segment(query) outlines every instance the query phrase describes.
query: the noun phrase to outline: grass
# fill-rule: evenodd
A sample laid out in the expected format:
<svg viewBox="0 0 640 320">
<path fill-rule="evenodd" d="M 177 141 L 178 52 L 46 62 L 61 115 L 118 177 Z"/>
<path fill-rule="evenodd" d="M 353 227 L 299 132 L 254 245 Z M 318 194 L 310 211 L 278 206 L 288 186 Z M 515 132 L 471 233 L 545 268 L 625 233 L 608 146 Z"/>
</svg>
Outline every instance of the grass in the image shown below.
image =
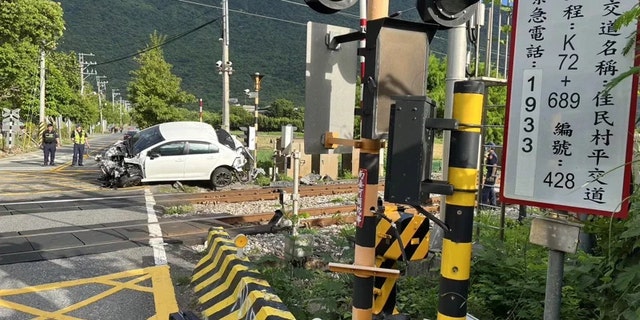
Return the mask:
<svg viewBox="0 0 640 320">
<path fill-rule="evenodd" d="M 164 214 L 167 215 L 175 215 L 189 213 L 193 213 L 195 208 L 191 205 L 177 205 L 179 206 L 174 206 L 168 207 L 164 209 Z"/>
</svg>

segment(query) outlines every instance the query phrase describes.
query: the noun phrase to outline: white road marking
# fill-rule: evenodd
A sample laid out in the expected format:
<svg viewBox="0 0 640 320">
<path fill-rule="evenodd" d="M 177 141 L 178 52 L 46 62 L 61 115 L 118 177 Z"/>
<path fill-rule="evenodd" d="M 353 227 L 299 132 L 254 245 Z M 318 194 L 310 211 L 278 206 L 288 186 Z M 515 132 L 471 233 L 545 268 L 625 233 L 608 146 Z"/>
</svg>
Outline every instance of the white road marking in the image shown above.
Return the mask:
<svg viewBox="0 0 640 320">
<path fill-rule="evenodd" d="M 167 265 L 167 258 L 164 246 L 164 242 L 160 225 L 158 224 L 158 220 L 155 211 L 154 207 L 156 203 L 154 197 L 149 188 L 145 188 L 145 198 L 148 221 L 148 226 L 150 239 L 149 240 L 149 245 L 153 248 L 155 265 Z"/>
</svg>

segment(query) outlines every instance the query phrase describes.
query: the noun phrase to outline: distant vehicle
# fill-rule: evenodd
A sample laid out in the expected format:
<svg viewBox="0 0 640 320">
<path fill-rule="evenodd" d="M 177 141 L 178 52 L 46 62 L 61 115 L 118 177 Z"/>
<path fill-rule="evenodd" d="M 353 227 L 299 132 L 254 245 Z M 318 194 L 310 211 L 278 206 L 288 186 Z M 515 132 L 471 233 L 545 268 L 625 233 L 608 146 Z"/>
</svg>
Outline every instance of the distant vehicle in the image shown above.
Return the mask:
<svg viewBox="0 0 640 320">
<path fill-rule="evenodd" d="M 221 129 L 215 129 L 209 124 L 198 122 L 172 122 L 156 125 L 138 132 L 132 137 L 115 144 L 100 159 L 103 175 L 102 180 L 111 187 L 123 187 L 136 185 L 142 182 L 163 181 L 190 181 L 209 180 L 214 188 L 227 186 L 235 180 L 246 181 L 255 177 L 250 172 L 254 159 L 238 139 Z"/>
<path fill-rule="evenodd" d="M 126 140 L 132 137 L 137 133 L 140 131 L 136 129 L 132 129 L 134 130 L 129 130 L 124 133 L 123 140 Z"/>
</svg>

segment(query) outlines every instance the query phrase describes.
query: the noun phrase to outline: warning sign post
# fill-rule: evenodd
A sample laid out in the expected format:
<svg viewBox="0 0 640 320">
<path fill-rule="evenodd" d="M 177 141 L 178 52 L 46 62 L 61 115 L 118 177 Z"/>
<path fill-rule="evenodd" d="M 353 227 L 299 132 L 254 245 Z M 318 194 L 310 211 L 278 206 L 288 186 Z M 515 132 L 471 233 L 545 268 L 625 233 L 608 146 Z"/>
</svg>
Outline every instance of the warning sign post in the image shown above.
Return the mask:
<svg viewBox="0 0 640 320">
<path fill-rule="evenodd" d="M 607 0 L 567 1 L 522 0 L 515 3 L 509 80 L 501 195 L 502 201 L 591 214 L 626 217 L 628 209 L 627 197 L 630 193 L 631 176 L 630 163 L 631 159 L 637 95 L 637 77 L 629 77 L 608 91 L 604 88 L 613 79 L 634 66 L 634 52 L 624 55 L 622 51 L 636 26 L 616 30 L 612 24 L 620 14 L 632 8 L 634 1 L 611 1 Z"/>
</svg>

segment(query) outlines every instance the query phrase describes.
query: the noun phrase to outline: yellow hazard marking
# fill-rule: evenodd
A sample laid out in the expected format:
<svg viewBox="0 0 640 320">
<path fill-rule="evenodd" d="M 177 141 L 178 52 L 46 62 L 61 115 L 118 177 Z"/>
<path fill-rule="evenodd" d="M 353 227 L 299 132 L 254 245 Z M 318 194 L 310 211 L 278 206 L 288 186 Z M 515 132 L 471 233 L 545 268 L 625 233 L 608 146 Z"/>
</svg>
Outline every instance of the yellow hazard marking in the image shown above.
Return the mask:
<svg viewBox="0 0 640 320">
<path fill-rule="evenodd" d="M 71 162 L 67 162 L 57 167 L 50 171 L 54 172 L 58 172 L 70 166 L 71 164 Z"/>
<path fill-rule="evenodd" d="M 381 286 L 379 295 L 374 297 L 373 314 L 379 314 L 383 309 L 388 300 L 396 282 L 396 279 L 390 278 L 386 278 Z"/>
<path fill-rule="evenodd" d="M 427 257 L 430 246 L 430 237 L 431 233 L 432 232 L 428 231 L 424 238 L 423 238 L 419 244 L 417 249 L 414 252 L 413 257 L 417 258 L 422 257 L 421 259 L 423 259 Z M 427 220 L 425 223 L 429 223 Z"/>
<path fill-rule="evenodd" d="M 453 194 L 446 197 L 446 203 L 449 204 L 463 206 L 471 206 L 475 205 L 477 188 L 477 180 L 478 170 L 474 168 L 465 168 L 449 167 L 449 180 L 452 184 L 455 190 Z M 471 192 L 459 191 L 459 190 L 465 190 Z"/>
<path fill-rule="evenodd" d="M 194 287 L 194 291 L 198 292 L 203 289 L 210 284 L 221 278 L 231 261 L 238 260 L 242 260 L 227 254 L 225 255 L 220 254 L 215 257 L 214 261 L 211 265 L 201 271 L 207 270 L 205 274 L 216 269 L 218 270 L 214 274 L 204 281 L 200 283 Z M 248 267 L 241 265 L 237 265 L 233 267 L 248 269 Z M 231 248 L 233 247 L 222 246 L 221 248 Z M 222 263 L 220 264 L 217 262 L 222 258 Z M 193 279 L 197 279 L 202 276 L 195 277 L 194 275 Z"/>
<path fill-rule="evenodd" d="M 250 319 L 254 312 L 251 307 L 258 299 L 262 299 L 266 301 L 278 302 L 282 302 L 279 297 L 273 294 L 260 291 L 254 291 L 245 299 L 242 305 L 235 315 L 238 318 L 232 318 L 233 314 L 224 317 L 223 320 L 230 319 L 228 320 L 243 319 Z M 295 319 L 291 313 L 291 312 L 282 310 L 267 306 L 262 306 L 254 318 L 258 320 L 262 319 L 266 319 L 270 317 L 279 317 L 285 319 Z M 247 316 L 249 312 L 252 312 L 251 316 Z"/>
<path fill-rule="evenodd" d="M 266 306 L 268 307 L 262 307 L 258 312 L 256 315 L 255 319 L 258 320 L 264 320 L 268 319 L 272 316 L 276 316 L 285 319 L 295 319 L 291 313 L 287 311 L 285 311 L 271 307 Z"/>
<path fill-rule="evenodd" d="M 261 297 L 263 297 L 269 293 L 254 290 L 254 291 L 247 292 L 245 297 L 246 287 L 250 284 L 255 284 L 264 287 L 269 287 L 269 283 L 264 280 L 253 278 L 241 278 L 235 288 L 231 288 L 228 284 L 225 284 L 225 289 L 232 289 L 229 295 L 209 308 L 203 311 L 203 315 L 209 317 L 223 310 L 229 306 L 234 305 L 230 313 L 226 316 L 222 318 L 215 317 L 218 319 L 245 319 L 242 317 L 238 317 L 243 310 L 243 305 L 248 302 L 249 307 L 257 300 Z M 282 302 L 278 299 L 274 298 L 273 301 Z M 237 305 L 240 299 L 242 300 L 241 305 Z M 202 297 L 199 302 L 203 303 L 209 300 L 202 301 Z"/>
<path fill-rule="evenodd" d="M 439 312 L 438 312 L 437 316 L 437 320 L 466 320 L 466 316 L 462 317 L 452 317 L 444 315 Z"/>
<path fill-rule="evenodd" d="M 466 190 L 473 190 L 478 188 L 477 184 L 478 170 L 474 168 L 467 168 L 449 167 L 449 171 L 448 178 L 453 185 L 455 189 Z"/>
<path fill-rule="evenodd" d="M 468 280 L 470 275 L 470 268 L 472 248 L 472 243 L 457 243 L 445 238 L 442 245 L 441 272 L 442 277 L 453 280 Z"/>
<path fill-rule="evenodd" d="M 102 300 L 123 290 L 134 290 L 140 292 L 153 294 L 156 312 L 150 319 L 168 319 L 169 315 L 179 310 L 175 297 L 174 288 L 170 276 L 169 267 L 165 265 L 126 271 L 97 277 L 73 280 L 15 289 L 0 289 L 0 307 L 6 308 L 33 315 L 38 319 L 80 319 L 66 314 L 93 304 L 98 303 Z M 92 284 L 101 284 L 111 287 L 107 290 L 65 307 L 56 311 L 46 311 L 22 304 L 5 300 L 4 297 L 36 293 L 45 291 L 58 290 Z M 151 278 L 151 287 L 138 284 Z M 119 280 L 131 278 L 136 277 L 120 283 Z"/>
<path fill-rule="evenodd" d="M 472 93 L 454 93 L 453 110 L 452 118 L 458 120 L 461 125 L 459 129 L 461 131 L 481 133 L 481 128 L 477 127 L 465 127 L 462 125 L 480 125 L 482 120 L 482 111 L 484 98 L 484 94 Z"/>
</svg>

